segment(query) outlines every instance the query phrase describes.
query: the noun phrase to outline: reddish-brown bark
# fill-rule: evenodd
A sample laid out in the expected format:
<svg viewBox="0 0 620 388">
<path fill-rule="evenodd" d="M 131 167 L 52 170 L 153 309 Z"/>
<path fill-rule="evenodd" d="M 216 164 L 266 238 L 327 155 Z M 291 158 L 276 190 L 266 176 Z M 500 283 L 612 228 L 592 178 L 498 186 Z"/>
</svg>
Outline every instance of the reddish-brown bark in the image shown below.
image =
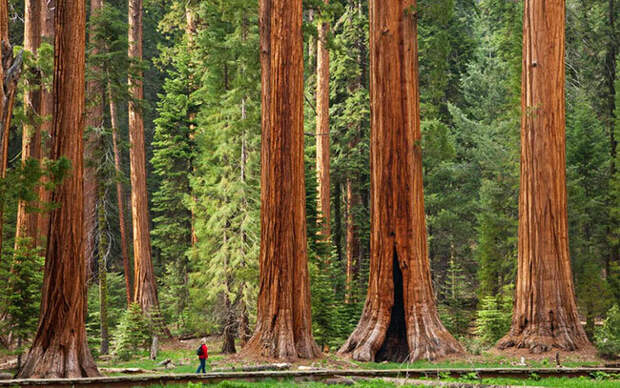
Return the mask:
<svg viewBox="0 0 620 388">
<path fill-rule="evenodd" d="M 403 360 L 434 359 L 464 350 L 440 323 L 433 294 L 427 248 L 422 177 L 422 161 L 420 138 L 417 39 L 417 29 L 414 12 L 415 0 L 399 0 L 386 2 L 374 1 L 370 3 L 371 95 L 371 245 L 370 282 L 365 306 L 358 327 L 339 351 L 361 361 Z"/>
<path fill-rule="evenodd" d="M 33 77 L 33 84 L 29 85 L 29 91 L 24 94 L 24 103 L 29 120 L 23 127 L 22 140 L 22 163 L 31 158 L 41 160 L 41 129 L 37 119 L 41 112 L 42 93 L 40 73 Z M 42 2 L 38 0 L 26 0 L 25 7 L 24 49 L 36 55 L 42 40 Z M 22 200 L 18 204 L 15 244 L 16 248 L 23 238 L 30 238 L 29 245 L 36 248 L 39 244 L 37 231 L 38 221 L 38 213 L 28 210 L 28 206 L 37 206 L 37 203 L 32 204 Z"/>
<path fill-rule="evenodd" d="M 321 234 L 324 240 L 329 240 L 331 232 L 330 201 L 330 138 L 329 115 L 329 79 L 330 75 L 329 64 L 330 59 L 327 47 L 327 41 L 329 30 L 329 22 L 323 21 L 318 29 L 317 60 L 316 112 L 317 110 L 316 127 L 316 163 L 318 188 L 318 195 L 317 210 L 319 215 L 318 222 L 321 227 Z M 323 0 L 327 4 L 330 0 Z"/>
<path fill-rule="evenodd" d="M 85 310 L 86 297 L 84 293 L 85 271 L 83 244 L 83 133 L 85 54 L 85 11 L 84 0 L 58 0 L 56 4 L 55 28 L 56 34 L 54 69 L 54 110 L 53 135 L 55 142 L 52 154 L 53 159 L 66 158 L 71 162 L 71 170 L 59 186 L 55 188 L 51 199 L 59 206 L 51 212 L 51 226 L 48 238 L 39 326 L 31 348 L 24 365 L 18 373 L 18 377 L 61 378 L 99 376 L 98 371 L 87 345 L 85 326 Z"/>
<path fill-rule="evenodd" d="M 87 82 L 87 133 L 84 148 L 85 153 L 84 188 L 84 201 L 85 259 L 87 263 L 87 282 L 90 278 L 93 266 L 96 261 L 95 254 L 95 242 L 97 223 L 97 210 L 96 210 L 98 191 L 95 154 L 100 143 L 98 133 L 103 126 L 104 100 L 104 90 L 101 81 L 93 78 Z M 92 56 L 101 53 L 101 42 L 97 41 L 95 31 L 96 23 L 90 23 L 90 35 L 89 39 Z M 91 19 L 99 13 L 103 7 L 103 0 L 90 0 L 90 11 Z M 95 67 L 91 69 L 92 75 L 98 75 L 101 69 Z"/>
<path fill-rule="evenodd" d="M 108 81 L 108 94 L 109 110 L 111 122 L 113 147 L 115 170 L 117 177 L 116 183 L 117 205 L 119 213 L 119 223 L 121 251 L 123 262 L 125 280 L 127 307 L 131 304 L 132 300 L 131 287 L 131 274 L 129 266 L 129 259 L 126 234 L 125 209 L 122 183 L 120 179 L 122 174 L 121 169 L 121 157 L 118 142 L 118 124 L 117 119 L 116 104 L 113 97 L 110 81 Z"/>
<path fill-rule="evenodd" d="M 134 301 L 139 303 L 145 313 L 159 313 L 159 307 L 154 272 L 151 256 L 151 246 L 149 230 L 148 202 L 146 184 L 146 166 L 144 130 L 144 126 L 141 108 L 139 104 L 143 97 L 142 74 L 138 74 L 136 78 L 130 77 L 129 82 L 129 88 L 132 100 L 129 105 L 130 167 L 133 234 L 134 252 Z M 129 0 L 129 57 L 135 60 L 142 60 L 142 0 Z"/>
<path fill-rule="evenodd" d="M 509 334 L 498 343 L 500 349 L 511 347 L 526 348 L 535 353 L 545 352 L 554 348 L 570 351 L 582 348 L 590 344 L 580 323 L 576 307 L 568 244 L 565 135 L 565 0 L 526 0 L 524 5 L 522 101 L 521 166 L 521 186 L 519 208 L 518 276 L 512 326 Z"/>
<path fill-rule="evenodd" d="M 303 131 L 303 89 L 302 0 L 261 0 L 259 7 L 262 77 L 262 133 L 261 218 L 260 287 L 258 301 L 257 322 L 255 332 L 245 348 L 246 354 L 281 359 L 314 358 L 321 354 L 312 336 L 305 214 L 305 193 Z"/>
</svg>

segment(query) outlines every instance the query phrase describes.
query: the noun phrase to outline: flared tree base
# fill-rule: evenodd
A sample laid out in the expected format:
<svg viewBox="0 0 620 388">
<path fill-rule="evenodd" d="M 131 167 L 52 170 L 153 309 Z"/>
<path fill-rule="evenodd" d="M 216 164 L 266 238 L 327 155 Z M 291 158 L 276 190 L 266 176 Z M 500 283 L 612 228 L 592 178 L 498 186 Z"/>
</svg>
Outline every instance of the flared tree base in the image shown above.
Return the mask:
<svg viewBox="0 0 620 388">
<path fill-rule="evenodd" d="M 300 338 L 295 339 L 291 330 L 279 331 L 269 331 L 260 329 L 256 331 L 243 350 L 242 354 L 247 357 L 256 358 L 256 357 L 281 360 L 292 361 L 300 359 L 312 359 L 319 358 L 322 354 L 318 346 L 311 335 L 304 336 Z"/>
<path fill-rule="evenodd" d="M 464 349 L 445 328 L 439 320 L 434 306 L 415 305 L 413 314 L 409 317 L 405 316 L 403 292 L 403 276 L 398 264 L 396 255 L 394 255 L 393 272 L 394 296 L 394 302 L 391 310 L 385 309 L 376 309 L 370 305 L 367 305 L 357 328 L 340 350 L 340 354 L 364 362 L 380 362 L 384 361 L 399 362 L 411 362 L 423 359 L 431 361 L 453 354 L 463 353 Z"/>
<path fill-rule="evenodd" d="M 576 328 L 570 329 L 565 325 L 562 327 L 557 323 L 556 329 L 552 330 L 544 328 L 529 326 L 522 330 L 518 331 L 514 330 L 500 340 L 497 344 L 498 350 L 505 350 L 510 348 L 523 349 L 528 349 L 531 354 L 539 354 L 555 350 L 570 352 L 578 351 L 591 346 L 582 328 Z"/>
<path fill-rule="evenodd" d="M 101 376 L 86 344 L 80 346 L 76 346 L 52 344 L 46 349 L 40 346 L 34 346 L 29 353 L 24 364 L 16 376 L 19 378 L 39 378 L 43 379 L 56 378 L 72 378 L 95 377 Z"/>
</svg>

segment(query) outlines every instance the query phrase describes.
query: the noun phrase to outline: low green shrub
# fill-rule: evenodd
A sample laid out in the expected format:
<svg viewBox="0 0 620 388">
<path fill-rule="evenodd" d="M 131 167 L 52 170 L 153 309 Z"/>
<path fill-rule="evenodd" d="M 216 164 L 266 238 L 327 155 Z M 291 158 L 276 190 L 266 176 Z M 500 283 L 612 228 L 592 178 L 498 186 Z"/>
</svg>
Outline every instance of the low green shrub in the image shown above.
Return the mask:
<svg viewBox="0 0 620 388">
<path fill-rule="evenodd" d="M 595 333 L 595 342 L 600 356 L 605 358 L 614 359 L 620 358 L 620 307 L 616 304 L 608 311 L 607 316 L 602 327 L 598 328 Z"/>
</svg>

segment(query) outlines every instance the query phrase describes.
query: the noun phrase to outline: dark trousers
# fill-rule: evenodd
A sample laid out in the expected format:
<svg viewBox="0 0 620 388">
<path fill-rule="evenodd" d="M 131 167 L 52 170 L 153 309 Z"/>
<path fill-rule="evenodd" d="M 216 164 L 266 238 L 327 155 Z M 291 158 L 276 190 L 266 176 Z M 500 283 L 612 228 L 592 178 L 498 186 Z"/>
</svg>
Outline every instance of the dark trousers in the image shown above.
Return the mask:
<svg viewBox="0 0 620 388">
<path fill-rule="evenodd" d="M 206 373 L 206 368 L 205 370 L 206 363 L 206 359 L 200 359 L 200 364 L 197 370 L 196 369 L 196 373 L 200 373 L 201 369 L 202 371 L 202 373 Z"/>
</svg>

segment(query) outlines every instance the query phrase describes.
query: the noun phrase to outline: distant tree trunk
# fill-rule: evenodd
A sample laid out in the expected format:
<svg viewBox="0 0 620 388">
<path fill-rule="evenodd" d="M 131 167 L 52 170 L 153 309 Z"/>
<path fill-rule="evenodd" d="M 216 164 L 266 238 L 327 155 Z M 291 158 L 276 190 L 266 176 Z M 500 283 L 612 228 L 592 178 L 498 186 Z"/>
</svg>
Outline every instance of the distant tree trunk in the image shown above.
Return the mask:
<svg viewBox="0 0 620 388">
<path fill-rule="evenodd" d="M 14 59 L 9 39 L 9 31 L 8 4 L 7 0 L 0 0 L 0 135 L 0 177 L 5 179 L 8 161 L 8 152 L 9 132 L 18 80 L 21 74 L 22 62 L 22 55 L 21 53 Z M 4 210 L 4 198 L 0 198 L 0 259 L 2 254 Z"/>
<path fill-rule="evenodd" d="M 498 343 L 500 350 L 512 347 L 529 349 L 533 353 L 545 352 L 554 348 L 571 351 L 586 347 L 589 343 L 579 319 L 575 299 L 568 244 L 565 137 L 565 61 L 564 57 L 565 27 L 565 0 L 526 0 L 524 4 L 524 20 L 521 153 L 521 186 L 519 208 L 518 272 L 511 332 Z"/>
<path fill-rule="evenodd" d="M 190 0 L 188 0 L 186 4 L 185 14 L 186 18 L 186 31 L 185 31 L 188 44 L 188 48 L 191 52 L 195 47 L 195 36 L 197 33 L 197 18 L 195 6 L 197 6 Z M 192 206 L 191 213 L 191 246 L 195 247 L 198 242 L 198 239 L 195 227 L 196 219 L 194 208 Z M 194 141 L 195 135 L 195 129 L 196 111 L 193 109 L 188 110 L 188 117 L 190 133 L 190 140 Z M 193 71 L 190 71 L 189 80 L 189 86 L 190 94 L 194 92 L 198 87 L 194 83 Z M 195 194 L 192 189 L 192 200 L 194 204 L 198 202 Z M 195 167 L 192 159 L 192 171 L 195 171 Z M 190 60 L 190 66 L 194 65 Z"/>
<path fill-rule="evenodd" d="M 91 79 L 87 84 L 87 126 L 85 143 L 84 198 L 84 217 L 85 241 L 84 245 L 87 268 L 87 283 L 92 277 L 92 269 L 95 262 L 95 243 L 97 223 L 97 205 L 98 189 L 95 154 L 99 144 L 98 133 L 103 126 L 104 100 L 104 88 L 99 80 Z M 96 40 L 95 32 L 96 23 L 90 22 L 90 39 L 91 55 L 97 55 L 102 51 L 101 42 Z M 90 0 L 90 13 L 91 17 L 98 15 L 103 7 L 103 0 Z M 99 74 L 100 68 L 92 68 L 93 74 Z"/>
<path fill-rule="evenodd" d="M 236 322 L 234 310 L 231 303 L 231 302 L 227 292 L 224 296 L 225 300 L 226 320 L 224 325 L 223 338 L 223 342 L 222 346 L 221 353 L 226 354 L 232 354 L 236 353 L 235 342 L 235 331 Z"/>
<path fill-rule="evenodd" d="M 50 89 L 45 88 L 41 93 L 41 99 L 40 116 L 45 118 L 40 125 L 40 131 L 42 136 L 41 143 L 41 158 L 49 157 L 53 144 L 53 140 L 51 136 L 53 120 L 49 119 L 53 114 L 53 95 Z M 55 0 L 48 0 L 43 3 L 43 7 L 41 11 L 42 37 L 42 41 L 54 45 L 54 18 Z M 41 246 L 45 246 L 49 228 L 49 212 L 46 211 L 38 213 L 37 228 L 38 233 L 37 240 Z M 51 199 L 51 192 L 45 189 L 44 183 L 47 183 L 45 178 L 39 188 L 39 196 L 41 204 L 48 204 Z"/>
<path fill-rule="evenodd" d="M 131 285 L 131 274 L 130 270 L 126 232 L 125 209 L 122 183 L 120 179 L 122 174 L 121 169 L 121 156 L 118 144 L 118 124 L 117 119 L 116 104 L 113 98 L 111 84 L 108 79 L 108 98 L 110 115 L 112 130 L 112 135 L 114 159 L 116 178 L 116 187 L 117 205 L 119 213 L 119 223 L 121 251 L 123 262 L 125 280 L 127 307 L 132 303 Z"/>
<path fill-rule="evenodd" d="M 327 47 L 327 42 L 329 31 L 329 22 L 323 21 L 318 29 L 317 66 L 316 107 L 317 112 L 316 125 L 316 164 L 318 185 L 317 186 L 319 196 L 318 201 L 319 225 L 322 227 L 320 233 L 325 241 L 329 241 L 331 232 L 330 202 L 331 198 L 330 193 L 330 134 L 329 111 L 329 82 L 330 74 L 329 63 L 330 59 Z M 330 0 L 323 0 L 327 4 Z"/>
<path fill-rule="evenodd" d="M 24 104 L 29 120 L 24 124 L 22 134 L 22 165 L 30 158 L 41 160 L 41 133 L 40 126 L 37 122 L 41 112 L 42 87 L 40 74 L 34 74 L 33 83 L 29 85 L 29 91 L 24 94 Z M 24 49 L 36 55 L 41 44 L 42 32 L 42 2 L 38 0 L 26 0 L 25 7 Z M 37 247 L 39 243 L 37 230 L 38 222 L 38 213 L 31 211 L 27 211 L 27 207 L 34 205 L 20 199 L 18 205 L 15 244 L 16 248 L 22 238 L 30 238 L 29 246 L 33 248 Z"/>
<path fill-rule="evenodd" d="M 361 361 L 414 361 L 420 359 L 431 360 L 464 350 L 440 322 L 433 294 L 427 248 L 422 177 L 422 158 L 420 140 L 417 40 L 417 29 L 414 12 L 415 0 L 400 0 L 387 2 L 370 2 L 371 87 L 371 189 L 372 203 L 370 280 L 366 303 L 358 327 L 339 351 Z"/>
<path fill-rule="evenodd" d="M 346 182 L 346 260 L 347 264 L 346 268 L 345 297 L 345 303 L 350 303 L 352 299 L 352 286 L 354 279 L 356 264 L 359 259 L 359 238 L 356 233 L 354 214 L 354 210 L 361 202 L 358 194 L 353 187 L 353 183 L 351 177 L 347 177 Z"/>
<path fill-rule="evenodd" d="M 59 186 L 54 189 L 52 200 L 59 206 L 51 212 L 51 229 L 48 237 L 39 325 L 29 353 L 22 368 L 18 372 L 19 378 L 70 378 L 100 376 L 88 347 L 85 328 L 85 269 L 83 245 L 83 155 L 85 60 L 85 0 L 58 0 L 56 4 L 55 31 L 56 35 L 54 69 L 54 117 L 52 135 L 55 140 L 52 159 L 67 158 L 71 163 L 71 169 Z"/>
<path fill-rule="evenodd" d="M 99 289 L 100 317 L 100 330 L 101 334 L 100 353 L 106 355 L 109 351 L 108 318 L 107 313 L 107 277 L 106 254 L 108 243 L 106 231 L 105 206 L 105 189 L 101 181 L 99 184 L 98 226 L 99 235 L 98 248 L 98 267 Z"/>
<path fill-rule="evenodd" d="M 149 231 L 148 203 L 146 181 L 144 126 L 141 107 L 138 105 L 143 98 L 143 91 L 142 74 L 137 74 L 136 78 L 129 77 L 129 86 L 131 97 L 129 108 L 130 163 L 132 215 L 133 227 L 134 257 L 134 301 L 138 303 L 146 314 L 159 314 L 159 308 L 154 271 L 151 255 L 151 245 Z M 142 0 L 129 0 L 129 57 L 134 60 L 142 60 Z"/>
<path fill-rule="evenodd" d="M 260 288 L 258 299 L 257 321 L 255 333 L 244 349 L 248 354 L 281 359 L 313 358 L 320 355 L 320 351 L 312 336 L 305 214 L 305 192 L 303 130 L 303 85 L 302 0 L 261 0 L 259 8 L 261 43 L 262 89 L 262 140 Z"/>
</svg>

